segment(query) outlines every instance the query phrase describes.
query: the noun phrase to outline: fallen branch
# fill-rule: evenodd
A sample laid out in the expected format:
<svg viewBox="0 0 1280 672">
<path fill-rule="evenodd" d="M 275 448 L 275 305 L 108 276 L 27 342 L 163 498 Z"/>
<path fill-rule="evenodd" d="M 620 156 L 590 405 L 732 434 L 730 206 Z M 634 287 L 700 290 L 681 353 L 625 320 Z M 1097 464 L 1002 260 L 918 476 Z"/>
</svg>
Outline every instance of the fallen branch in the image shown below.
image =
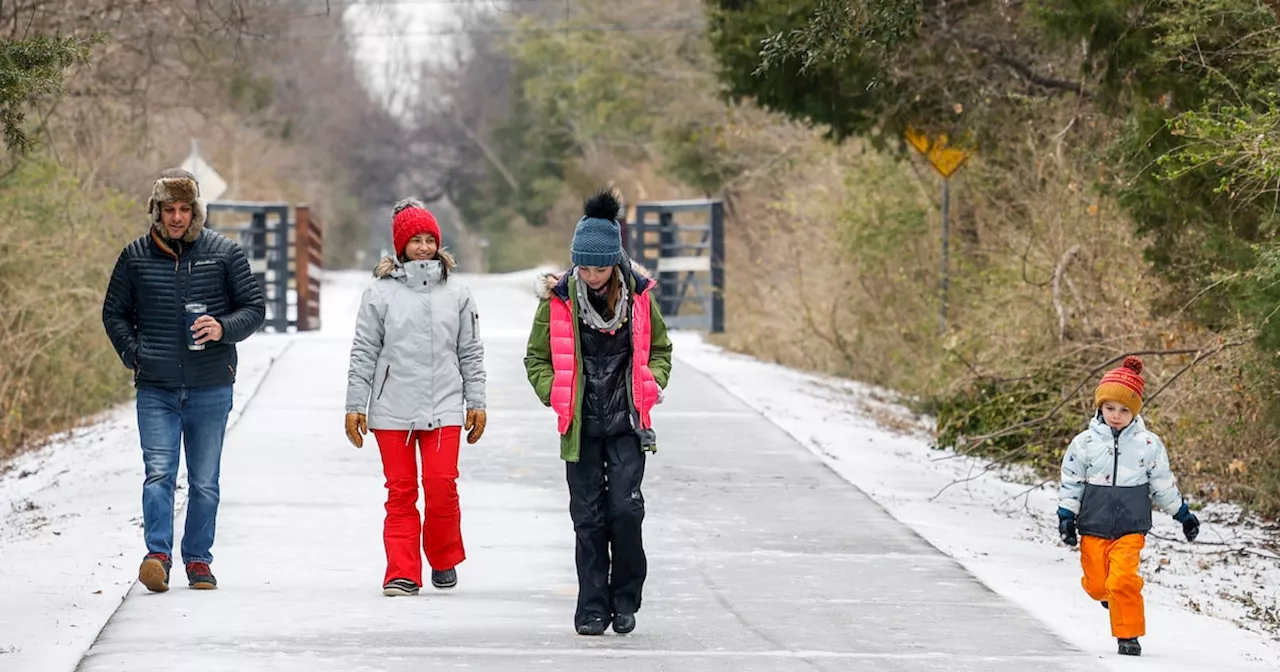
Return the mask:
<svg viewBox="0 0 1280 672">
<path fill-rule="evenodd" d="M 1241 340 L 1225 342 L 1210 350 L 1200 353 L 1188 364 L 1181 369 L 1144 401 L 1144 404 L 1150 404 L 1166 389 L 1179 378 L 1198 363 L 1226 349 L 1241 346 L 1247 342 Z"/>
<path fill-rule="evenodd" d="M 1168 537 L 1154 532 L 1149 532 L 1146 536 L 1173 543 L 1200 546 L 1211 546 L 1222 547 L 1222 550 L 1204 551 L 1201 555 L 1246 554 L 1274 560 L 1280 558 L 1278 554 L 1267 549 L 1262 549 L 1245 546 L 1240 546 L 1227 542 L 1200 541 L 1188 542 L 1183 538 Z"/>
<path fill-rule="evenodd" d="M 961 479 L 956 479 L 946 485 L 936 493 L 930 497 L 928 501 L 933 501 L 955 485 L 966 484 L 979 479 L 996 468 L 1004 465 L 1006 459 L 1016 452 L 1018 452 L 1026 448 L 1028 444 L 1024 444 L 1018 448 L 1008 451 L 1000 455 L 990 459 L 978 473 L 974 475 L 972 467 L 970 470 L 969 475 Z"/>
<path fill-rule="evenodd" d="M 924 20 L 962 46 L 986 55 L 1009 68 L 1027 81 L 1044 88 L 1072 92 L 1084 98 L 1092 98 L 1092 92 L 1081 82 L 1050 77 L 1037 72 L 1029 65 L 1005 53 L 1001 45 L 991 46 L 979 40 L 961 34 L 936 18 L 930 17 Z"/>
<path fill-rule="evenodd" d="M 1040 489 L 1047 484 L 1055 480 L 1051 478 L 1046 478 L 1022 491 L 1001 501 L 1002 503 L 1014 500 L 1020 497 L 1025 497 L 1029 499 L 1030 494 Z M 1024 507 L 1028 506 L 1028 502 L 1024 502 Z"/>
<path fill-rule="evenodd" d="M 1073 390 L 1072 394 L 1062 400 L 1042 417 L 1003 429 L 985 436 L 977 443 L 963 450 L 954 451 L 949 455 L 931 460 L 938 461 L 949 459 L 972 452 L 978 445 L 987 440 L 1046 422 L 1099 371 L 1131 355 L 1144 355 L 1196 354 L 1194 360 L 1181 369 L 1144 402 L 1149 404 L 1182 375 L 1200 362 L 1228 348 L 1244 345 L 1246 341 L 1236 340 L 1221 343 L 1212 349 L 1192 351 L 1142 351 L 1124 354 L 1097 367 Z M 956 479 L 944 486 L 927 501 L 933 501 L 955 485 L 969 483 L 980 478 L 999 466 L 1004 465 L 1006 459 L 1026 448 L 1029 443 L 1025 443 L 1017 448 L 1005 452 L 991 459 L 981 471 L 961 479 Z M 1013 499 L 1036 490 L 1053 479 L 1046 479 L 1024 492 L 1009 498 Z"/>
<path fill-rule="evenodd" d="M 1018 431 L 1040 425 L 1052 419 L 1062 407 L 1078 395 L 1080 391 L 1100 372 L 1132 355 L 1148 356 L 1198 355 L 1206 351 L 1201 349 L 1145 350 L 1127 352 L 1112 358 L 1090 370 L 1070 393 L 1065 396 L 1041 417 L 1016 424 L 985 435 L 962 440 L 962 447 L 940 460 L 971 453 L 984 443 L 992 439 L 1003 437 Z M 1230 345 L 1237 345 L 1245 343 L 1241 341 L 1221 345 L 1212 352 L 1216 352 Z"/>
</svg>

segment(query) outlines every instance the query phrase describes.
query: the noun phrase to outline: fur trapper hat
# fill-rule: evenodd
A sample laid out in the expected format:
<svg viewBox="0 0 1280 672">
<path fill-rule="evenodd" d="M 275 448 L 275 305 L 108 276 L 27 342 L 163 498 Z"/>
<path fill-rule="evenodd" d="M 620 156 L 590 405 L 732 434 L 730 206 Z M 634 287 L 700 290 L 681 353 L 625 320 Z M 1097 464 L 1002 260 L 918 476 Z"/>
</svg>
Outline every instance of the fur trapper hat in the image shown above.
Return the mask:
<svg viewBox="0 0 1280 672">
<path fill-rule="evenodd" d="M 153 185 L 151 196 L 148 200 L 148 212 L 151 218 L 151 226 L 156 227 L 161 225 L 161 204 L 173 202 L 185 202 L 190 204 L 193 212 L 191 226 L 183 237 L 183 242 L 192 243 L 199 237 L 207 218 L 207 207 L 200 195 L 199 186 L 193 174 L 180 168 L 173 168 L 163 172 Z"/>
</svg>

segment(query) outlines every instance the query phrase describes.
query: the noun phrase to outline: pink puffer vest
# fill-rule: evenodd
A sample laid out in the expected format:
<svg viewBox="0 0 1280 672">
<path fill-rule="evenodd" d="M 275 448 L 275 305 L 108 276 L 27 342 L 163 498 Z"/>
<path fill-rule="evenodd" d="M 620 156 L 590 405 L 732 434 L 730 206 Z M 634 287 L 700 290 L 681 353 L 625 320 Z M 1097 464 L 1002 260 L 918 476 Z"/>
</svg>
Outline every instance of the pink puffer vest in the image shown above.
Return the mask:
<svg viewBox="0 0 1280 672">
<path fill-rule="evenodd" d="M 553 295 L 550 301 L 550 342 L 554 375 L 551 393 L 551 405 L 558 417 L 558 430 L 562 435 L 569 431 L 576 411 L 574 407 L 579 373 L 576 345 L 577 332 L 569 302 Z M 639 429 L 651 429 L 651 412 L 658 400 L 660 389 L 649 366 L 651 350 L 651 307 L 650 290 L 657 282 L 650 281 L 644 289 L 634 296 L 632 303 L 632 321 L 633 357 L 632 376 L 633 396 L 639 420 Z"/>
</svg>

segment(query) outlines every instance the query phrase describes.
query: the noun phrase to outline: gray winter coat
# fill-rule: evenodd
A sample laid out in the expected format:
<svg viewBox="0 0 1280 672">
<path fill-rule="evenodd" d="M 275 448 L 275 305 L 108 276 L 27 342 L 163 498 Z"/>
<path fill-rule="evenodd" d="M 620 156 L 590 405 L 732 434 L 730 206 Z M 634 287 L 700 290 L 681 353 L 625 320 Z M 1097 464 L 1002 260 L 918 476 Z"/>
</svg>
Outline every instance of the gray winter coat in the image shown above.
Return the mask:
<svg viewBox="0 0 1280 672">
<path fill-rule="evenodd" d="M 369 429 L 429 431 L 444 426 L 462 426 L 466 409 L 484 409 L 486 377 L 476 306 L 469 289 L 454 279 L 443 282 L 440 260 L 401 262 L 385 257 L 374 270 L 376 279 L 363 294 L 350 356 L 346 412 L 366 413 Z"/>
</svg>

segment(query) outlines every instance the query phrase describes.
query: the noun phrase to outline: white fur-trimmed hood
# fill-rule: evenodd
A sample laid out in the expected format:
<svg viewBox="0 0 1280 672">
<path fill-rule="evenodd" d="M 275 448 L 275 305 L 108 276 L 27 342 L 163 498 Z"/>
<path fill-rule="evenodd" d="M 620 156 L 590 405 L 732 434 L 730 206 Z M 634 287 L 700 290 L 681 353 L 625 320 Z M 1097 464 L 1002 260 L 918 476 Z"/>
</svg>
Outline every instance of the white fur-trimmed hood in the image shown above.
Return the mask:
<svg viewBox="0 0 1280 672">
<path fill-rule="evenodd" d="M 375 267 L 373 273 L 376 278 L 380 279 L 389 277 L 396 268 L 401 265 L 394 257 L 388 256 L 384 256 Z M 457 267 L 456 259 L 446 250 L 438 250 L 437 257 L 441 263 L 451 271 Z"/>
</svg>

